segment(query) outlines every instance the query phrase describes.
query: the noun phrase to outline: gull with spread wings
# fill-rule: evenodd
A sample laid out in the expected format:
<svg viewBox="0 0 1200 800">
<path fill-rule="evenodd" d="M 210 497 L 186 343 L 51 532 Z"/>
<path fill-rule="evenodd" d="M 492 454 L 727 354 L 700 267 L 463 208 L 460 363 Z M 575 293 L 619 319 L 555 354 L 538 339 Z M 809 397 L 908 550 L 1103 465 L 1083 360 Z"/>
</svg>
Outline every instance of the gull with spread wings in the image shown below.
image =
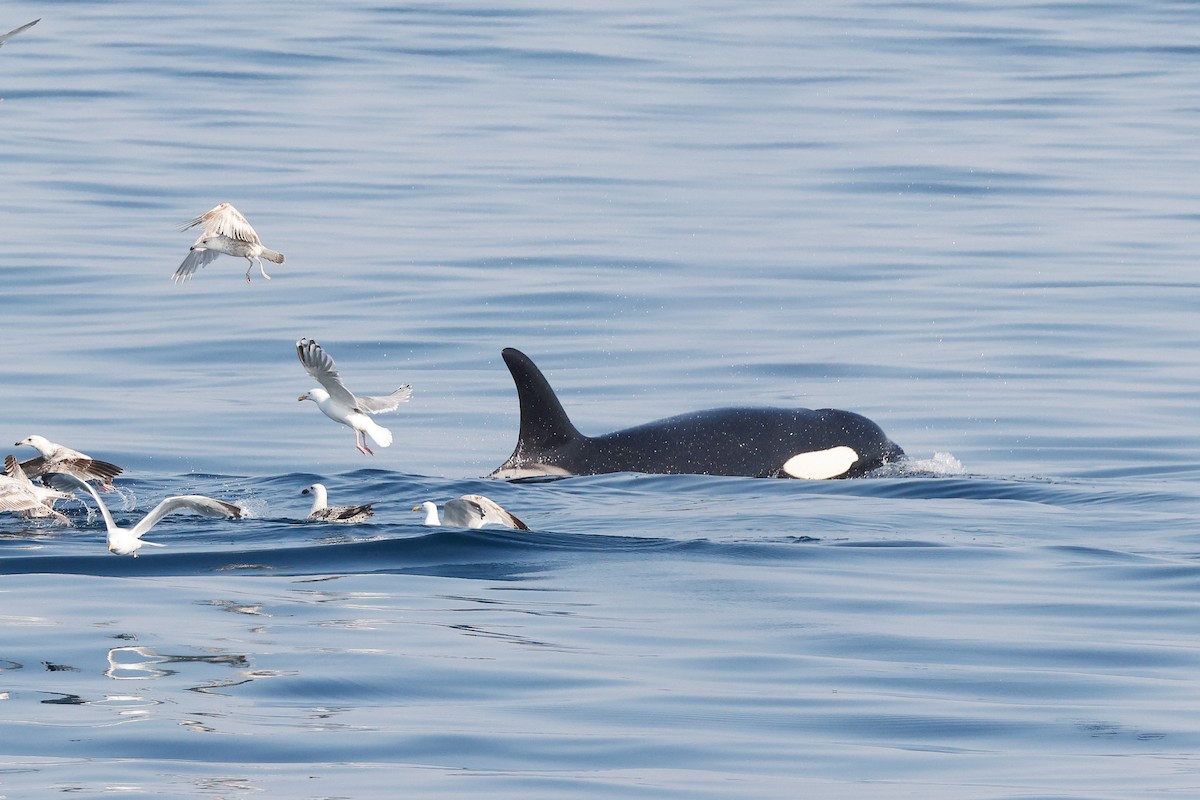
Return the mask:
<svg viewBox="0 0 1200 800">
<path fill-rule="evenodd" d="M 264 247 L 259 236 L 241 213 L 229 203 L 221 203 L 209 211 L 185 224 L 182 230 L 202 225 L 202 234 L 191 247 L 188 255 L 173 275 L 173 282 L 181 283 L 190 279 L 197 270 L 216 259 L 220 253 L 246 258 L 250 265 L 246 273 L 246 281 L 251 282 L 250 273 L 256 261 L 264 278 L 271 280 L 262 263 L 263 258 L 278 264 L 284 263 L 284 255 Z"/>
<path fill-rule="evenodd" d="M 51 472 L 66 472 L 84 480 L 97 482 L 103 492 L 114 491 L 113 479 L 121 473 L 123 469 L 111 463 L 93 458 L 85 454 L 51 441 L 40 435 L 34 434 L 14 444 L 17 446 L 29 446 L 40 452 L 38 456 L 20 463 L 20 467 L 24 473 L 32 478 Z"/>
<path fill-rule="evenodd" d="M 366 443 L 367 434 L 380 447 L 389 447 L 393 439 L 391 432 L 374 421 L 371 415 L 393 411 L 412 396 L 411 386 L 403 385 L 387 396 L 373 397 L 356 397 L 342 382 L 332 358 L 313 340 L 302 338 L 296 344 L 297 353 L 300 361 L 310 375 L 320 383 L 322 388 L 314 388 L 299 397 L 298 401 L 313 400 L 325 415 L 336 422 L 349 426 L 355 431 L 357 449 L 365 455 L 374 455 Z"/>
<path fill-rule="evenodd" d="M 68 473 L 51 473 L 44 478 L 51 488 L 66 492 L 82 489 L 88 492 L 96 503 L 104 519 L 107 532 L 107 543 L 109 551 L 118 555 L 132 555 L 137 558 L 137 550 L 146 545 L 161 547 L 166 545 L 142 540 L 142 536 L 168 515 L 180 511 L 189 510 L 207 517 L 235 519 L 244 517 L 242 509 L 235 505 L 200 495 L 173 496 L 163 500 L 139 522 L 130 529 L 118 526 L 99 494 L 90 484 Z"/>
</svg>

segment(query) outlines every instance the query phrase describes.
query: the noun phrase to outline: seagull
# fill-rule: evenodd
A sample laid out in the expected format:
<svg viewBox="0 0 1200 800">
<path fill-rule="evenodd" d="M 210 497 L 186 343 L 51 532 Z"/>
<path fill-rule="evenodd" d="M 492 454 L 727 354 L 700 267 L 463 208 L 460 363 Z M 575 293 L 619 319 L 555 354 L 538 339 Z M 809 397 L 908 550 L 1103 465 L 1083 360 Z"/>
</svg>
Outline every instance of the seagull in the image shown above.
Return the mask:
<svg viewBox="0 0 1200 800">
<path fill-rule="evenodd" d="M 315 388 L 299 397 L 297 401 L 312 400 L 326 416 L 335 421 L 350 427 L 355 431 L 357 449 L 365 455 L 374 455 L 366 443 L 366 434 L 380 447 L 389 447 L 393 439 L 390 431 L 374 422 L 370 415 L 393 411 L 412 396 L 412 388 L 405 384 L 389 395 L 380 397 L 357 397 L 346 388 L 340 378 L 333 360 L 316 341 L 303 338 L 296 343 L 297 354 L 308 373 L 325 388 Z"/>
<path fill-rule="evenodd" d="M 40 18 L 16 28 L 0 36 L 0 48 L 4 45 L 9 38 L 30 28 L 37 24 L 40 20 Z"/>
<path fill-rule="evenodd" d="M 221 253 L 246 258 L 250 265 L 246 273 L 246 281 L 251 282 L 250 273 L 256 261 L 264 278 L 270 280 L 262 262 L 263 258 L 278 264 L 284 263 L 284 255 L 264 247 L 258 235 L 239 211 L 229 203 L 221 203 L 209 211 L 185 224 L 181 230 L 203 225 L 203 233 L 193 244 L 188 255 L 173 275 L 174 283 L 183 283 L 192 277 L 196 270 L 210 263 Z"/>
<path fill-rule="evenodd" d="M 70 523 L 64 515 L 53 509 L 53 503 L 59 499 L 68 499 L 72 495 L 34 484 L 25 474 L 14 456 L 8 455 L 5 459 L 5 474 L 0 475 L 0 512 L 15 511 L 20 512 L 29 517 L 41 517 L 52 516 L 65 523 Z"/>
<path fill-rule="evenodd" d="M 39 500 L 41 505 L 25 509 L 25 516 L 38 518 L 52 516 L 61 521 L 69 523 L 66 517 L 54 509 L 54 503 L 58 500 L 71 498 L 72 494 L 62 492 L 37 484 L 30 480 L 15 457 L 10 454 L 5 457 L 4 464 L 4 470 L 5 476 L 23 487 L 26 491 L 30 492 Z"/>
<path fill-rule="evenodd" d="M 242 509 L 237 506 L 207 497 L 198 495 L 173 496 L 163 500 L 139 522 L 131 528 L 118 527 L 100 496 L 91 485 L 67 473 L 51 473 L 45 478 L 52 488 L 63 490 L 85 489 L 95 501 L 104 519 L 107 531 L 108 550 L 114 554 L 138 556 L 137 550 L 144 545 L 162 547 L 166 545 L 142 540 L 141 537 L 167 515 L 183 510 L 190 510 L 208 517 L 236 519 L 241 519 L 243 515 Z"/>
<path fill-rule="evenodd" d="M 314 501 L 307 519 L 313 521 L 323 521 L 337 523 L 349 524 L 362 522 L 374 515 L 371 503 L 357 506 L 329 506 L 326 486 L 320 483 L 316 483 L 302 490 L 302 494 L 310 494 L 314 496 Z"/>
<path fill-rule="evenodd" d="M 114 490 L 113 479 L 122 472 L 122 468 L 108 462 L 92 458 L 85 454 L 50 441 L 40 435 L 31 435 L 16 443 L 15 446 L 31 446 L 39 452 L 40 456 L 21 462 L 20 466 L 24 473 L 33 478 L 49 472 L 68 473 L 84 480 L 92 480 L 98 482 L 102 491 L 107 492 Z"/>
<path fill-rule="evenodd" d="M 432 526 L 445 525 L 476 529 L 492 524 L 522 530 L 529 530 L 528 526 L 522 521 L 493 501 L 482 495 L 469 494 L 444 502 L 442 520 L 439 520 L 437 505 L 429 500 L 411 509 L 415 511 L 424 511 L 426 515 L 423 524 Z"/>
</svg>

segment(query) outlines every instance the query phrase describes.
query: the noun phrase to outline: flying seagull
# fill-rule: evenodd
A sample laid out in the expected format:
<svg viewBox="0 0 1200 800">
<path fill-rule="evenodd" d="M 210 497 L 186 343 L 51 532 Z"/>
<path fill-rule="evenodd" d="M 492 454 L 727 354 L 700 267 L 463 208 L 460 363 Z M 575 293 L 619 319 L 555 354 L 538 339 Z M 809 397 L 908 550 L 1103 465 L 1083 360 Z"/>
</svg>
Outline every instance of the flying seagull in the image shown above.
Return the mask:
<svg viewBox="0 0 1200 800">
<path fill-rule="evenodd" d="M 412 509 L 414 511 L 424 511 L 426 515 L 423 524 L 432 526 L 443 525 L 478 529 L 490 524 L 522 530 L 529 530 L 528 525 L 493 501 L 482 495 L 469 494 L 444 502 L 440 521 L 436 504 L 428 500 Z"/>
<path fill-rule="evenodd" d="M 367 504 L 355 506 L 329 506 L 326 486 L 320 483 L 316 483 L 302 490 L 302 494 L 311 494 L 315 498 L 307 519 L 313 521 L 323 521 L 335 523 L 349 524 L 362 522 L 374 515 L 372 504 Z"/>
<path fill-rule="evenodd" d="M 6 43 L 8 39 L 36 25 L 40 20 L 40 18 L 28 23 L 20 26 L 0 36 L 0 48 Z"/>
<path fill-rule="evenodd" d="M 181 283 L 190 279 L 197 270 L 211 262 L 221 253 L 246 258 L 250 265 L 246 273 L 246 281 L 251 282 L 250 273 L 256 261 L 264 278 L 270 280 L 262 262 L 263 258 L 278 264 L 284 263 L 284 255 L 264 247 L 258 235 L 241 213 L 229 203 L 221 203 L 209 211 L 185 224 L 181 230 L 202 226 L 202 234 L 193 244 L 188 255 L 173 275 L 173 282 Z"/>
<path fill-rule="evenodd" d="M 107 543 L 109 551 L 118 555 L 138 555 L 137 550 L 144 545 L 162 547 L 166 545 L 142 540 L 141 537 L 167 515 L 184 510 L 190 510 L 205 516 L 217 518 L 240 519 L 243 515 L 242 509 L 237 506 L 207 497 L 198 495 L 173 496 L 163 500 L 139 522 L 131 528 L 118 527 L 100 496 L 91 485 L 67 473 L 50 473 L 45 479 L 51 487 L 64 492 L 80 488 L 88 492 L 95 501 L 104 519 L 107 531 Z"/>
<path fill-rule="evenodd" d="M 357 449 L 365 455 L 374 455 L 366 443 L 367 434 L 380 447 L 389 447 L 393 439 L 391 432 L 374 421 L 370 415 L 394 411 L 402 403 L 411 398 L 412 388 L 405 384 L 389 395 L 380 397 L 357 397 L 346 388 L 339 375 L 333 360 L 315 341 L 303 337 L 295 344 L 299 359 L 309 374 L 319 382 L 323 388 L 315 388 L 298 398 L 299 401 L 312 400 L 326 416 L 335 421 L 350 427 L 355 431 Z"/>
<path fill-rule="evenodd" d="M 40 456 L 21 462 L 20 466 L 24 473 L 31 477 L 37 477 L 49 472 L 65 472 L 84 480 L 97 481 L 102 491 L 107 492 L 114 490 L 113 479 L 122 472 L 122 468 L 108 462 L 92 458 L 83 453 L 53 442 L 40 435 L 31 435 L 16 443 L 15 446 L 31 446 L 39 452 Z"/>
</svg>

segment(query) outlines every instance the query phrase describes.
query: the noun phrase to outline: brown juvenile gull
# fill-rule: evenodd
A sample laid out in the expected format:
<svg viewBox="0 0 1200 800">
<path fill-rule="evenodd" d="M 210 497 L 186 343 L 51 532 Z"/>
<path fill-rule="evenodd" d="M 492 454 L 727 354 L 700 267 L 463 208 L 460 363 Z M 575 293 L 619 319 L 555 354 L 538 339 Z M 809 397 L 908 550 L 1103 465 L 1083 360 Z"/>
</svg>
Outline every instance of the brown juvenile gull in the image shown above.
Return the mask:
<svg viewBox="0 0 1200 800">
<path fill-rule="evenodd" d="M 393 439 L 391 432 L 374 421 L 370 415 L 393 411 L 412 396 L 411 386 L 403 385 L 387 396 L 375 397 L 357 397 L 346 388 L 340 378 L 333 360 L 315 341 L 303 338 L 296 343 L 297 354 L 308 373 L 320 383 L 323 388 L 315 388 L 298 398 L 299 401 L 312 400 L 326 416 L 335 421 L 350 427 L 355 431 L 357 449 L 365 455 L 374 455 L 366 444 L 367 434 L 380 447 L 389 447 Z"/>
<path fill-rule="evenodd" d="M 204 496 L 196 495 L 173 496 L 163 500 L 139 522 L 131 528 L 118 527 L 100 496 L 91 485 L 71 475 L 64 473 L 50 473 L 46 479 L 53 488 L 64 490 L 83 489 L 89 493 L 96 503 L 104 519 L 107 531 L 107 543 L 109 551 L 118 555 L 130 554 L 137 558 L 137 550 L 144 545 L 162 547 L 166 545 L 142 540 L 142 536 L 149 531 L 165 516 L 181 510 L 190 510 L 208 517 L 238 519 L 243 517 L 242 509 L 237 506 Z"/>
<path fill-rule="evenodd" d="M 311 494 L 315 498 L 307 519 L 313 521 L 322 521 L 335 523 L 348 524 L 363 522 L 374 515 L 372 504 L 367 504 L 355 506 L 329 506 L 326 486 L 320 483 L 316 483 L 302 490 L 302 494 Z"/>
<path fill-rule="evenodd" d="M 426 515 L 423 524 L 432 526 L 443 525 L 476 529 L 492 524 L 522 530 L 530 530 L 525 523 L 493 501 L 482 495 L 469 494 L 444 502 L 441 520 L 439 520 L 437 505 L 429 500 L 411 509 L 415 511 L 424 511 Z"/>
<path fill-rule="evenodd" d="M 4 45 L 9 38 L 30 28 L 40 22 L 40 18 L 18 27 L 0 36 L 0 48 Z"/>
<path fill-rule="evenodd" d="M 55 500 L 71 498 L 71 494 L 34 484 L 26 475 L 13 455 L 8 455 L 5 459 L 5 474 L 0 475 L 0 511 L 17 511 L 28 517 L 43 517 L 52 516 L 65 523 L 70 523 L 65 516 L 52 508 Z"/>
<path fill-rule="evenodd" d="M 108 462 L 92 458 L 80 452 L 50 441 L 40 435 L 31 435 L 14 444 L 17 446 L 30 446 L 39 451 L 40 456 L 20 463 L 20 467 L 27 476 L 36 477 L 49 472 L 66 472 L 84 480 L 97 481 L 102 491 L 113 491 L 113 479 L 122 472 L 122 468 Z"/>
<path fill-rule="evenodd" d="M 262 262 L 263 258 L 278 264 L 284 263 L 284 255 L 264 247 L 258 235 L 241 213 L 229 203 L 221 203 L 209 211 L 185 224 L 181 230 L 202 225 L 203 234 L 192 244 L 188 255 L 173 275 L 173 282 L 181 283 L 190 279 L 197 270 L 211 262 L 221 253 L 246 258 L 250 265 L 246 273 L 246 281 L 251 282 L 250 273 L 256 261 L 264 278 L 270 280 Z"/>
</svg>

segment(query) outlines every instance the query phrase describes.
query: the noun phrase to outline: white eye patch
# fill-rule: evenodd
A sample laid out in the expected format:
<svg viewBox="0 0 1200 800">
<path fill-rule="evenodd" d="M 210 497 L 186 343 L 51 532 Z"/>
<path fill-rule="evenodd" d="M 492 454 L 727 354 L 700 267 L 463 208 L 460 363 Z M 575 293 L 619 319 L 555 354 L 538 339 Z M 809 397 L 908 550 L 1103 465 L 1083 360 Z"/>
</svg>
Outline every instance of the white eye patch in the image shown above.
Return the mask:
<svg viewBox="0 0 1200 800">
<path fill-rule="evenodd" d="M 848 446 L 837 446 L 825 450 L 800 453 L 790 458 L 783 464 L 782 471 L 788 476 L 799 479 L 820 480 L 835 478 L 846 473 L 859 458 L 858 453 Z"/>
</svg>

